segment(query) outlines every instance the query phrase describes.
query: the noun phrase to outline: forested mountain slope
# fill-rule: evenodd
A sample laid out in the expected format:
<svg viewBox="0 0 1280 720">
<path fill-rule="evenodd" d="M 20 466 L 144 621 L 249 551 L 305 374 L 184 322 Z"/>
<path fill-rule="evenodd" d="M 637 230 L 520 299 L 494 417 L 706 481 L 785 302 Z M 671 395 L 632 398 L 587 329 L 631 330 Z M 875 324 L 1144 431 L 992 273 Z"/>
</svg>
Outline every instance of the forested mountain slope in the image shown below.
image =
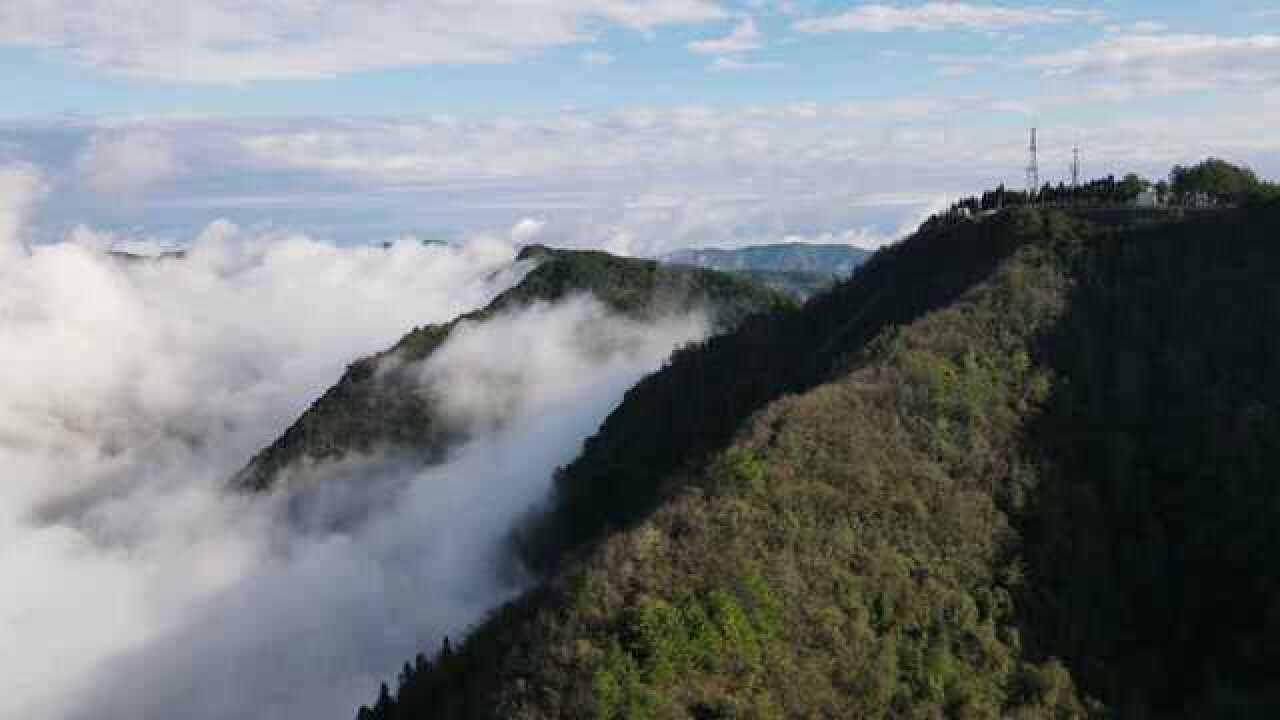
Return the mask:
<svg viewBox="0 0 1280 720">
<path fill-rule="evenodd" d="M 695 248 L 679 250 L 661 257 L 662 262 L 699 266 L 738 274 L 765 286 L 792 296 L 802 301 L 829 289 L 851 273 L 871 256 L 871 251 L 843 244 L 818 244 L 789 242 L 729 249 L 707 248 Z"/>
<path fill-rule="evenodd" d="M 517 260 L 534 266 L 519 283 L 493 300 L 487 307 L 446 324 L 418 327 L 385 352 L 354 362 L 336 383 L 272 444 L 264 449 L 233 479 L 233 487 L 251 490 L 268 490 L 291 465 L 337 460 L 352 452 L 368 453 L 382 447 L 418 454 L 425 461 L 439 460 L 449 448 L 465 440 L 466 429 L 442 421 L 412 368 L 439 347 L 460 323 L 480 323 L 495 316 L 539 302 L 553 303 L 576 295 L 590 295 L 614 312 L 635 320 L 652 320 L 669 315 L 699 311 L 708 313 L 714 332 L 732 328 L 751 314 L 792 304 L 783 296 L 744 279 L 701 268 L 665 266 L 653 261 L 616 257 L 602 252 L 560 250 L 531 245 L 522 250 Z"/>
<path fill-rule="evenodd" d="M 1280 443 L 1280 207 L 1273 205 L 1140 228 L 1095 227 L 1060 214 L 1016 209 L 982 221 L 935 222 L 876 257 L 849 280 L 798 310 L 782 310 L 677 354 L 669 366 L 640 383 L 557 479 L 555 496 L 518 536 L 520 548 L 548 580 L 495 614 L 461 645 L 407 667 L 397 693 L 360 712 L 372 718 L 449 717 L 1267 717 L 1280 710 L 1280 565 L 1280 487 L 1273 472 Z"/>
<path fill-rule="evenodd" d="M 800 271 L 745 270 L 734 272 L 764 286 L 789 295 L 800 301 L 806 301 L 813 296 L 830 289 L 847 275 L 822 272 Z"/>
</svg>

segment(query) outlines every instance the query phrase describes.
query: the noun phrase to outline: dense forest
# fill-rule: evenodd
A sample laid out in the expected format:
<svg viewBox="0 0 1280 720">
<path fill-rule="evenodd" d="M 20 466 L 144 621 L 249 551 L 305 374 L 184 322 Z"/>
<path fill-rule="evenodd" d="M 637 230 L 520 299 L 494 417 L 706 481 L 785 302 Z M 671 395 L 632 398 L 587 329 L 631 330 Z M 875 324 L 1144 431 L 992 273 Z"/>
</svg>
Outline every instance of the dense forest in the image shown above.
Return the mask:
<svg viewBox="0 0 1280 720">
<path fill-rule="evenodd" d="M 1172 209 L 1197 208 L 1215 208 L 1263 203 L 1280 198 L 1280 185 L 1261 180 L 1252 169 L 1215 158 L 1210 158 L 1191 167 L 1177 166 L 1172 168 L 1167 179 L 1152 181 L 1136 173 L 1129 173 L 1119 180 L 1113 176 L 1091 180 L 1072 187 L 1060 182 L 1056 185 L 1046 183 L 1031 195 L 1027 191 L 1009 190 L 1003 184 L 978 196 L 965 197 L 951 206 L 948 215 L 990 213 L 1007 207 L 1038 206 L 1076 209 L 1125 207 L 1134 204 L 1140 195 L 1149 191 L 1154 192 L 1153 205 Z"/>
<path fill-rule="evenodd" d="M 558 472 L 553 497 L 513 534 L 512 545 L 546 580 L 494 614 L 461 642 L 423 653 L 358 718 L 1078 717 L 1274 717 L 1280 710 L 1280 570 L 1269 560 L 1280 547 L 1280 494 L 1272 464 L 1280 444 L 1280 202 L 1260 200 L 1157 224 L 1095 223 L 1086 214 L 1013 207 L 979 222 L 935 222 L 877 255 L 849 279 L 804 305 L 746 319 L 736 330 L 678 352 L 667 366 L 632 389 L 575 461 Z"/>
<path fill-rule="evenodd" d="M 837 273 L 813 271 L 743 270 L 734 273 L 775 291 L 788 295 L 801 302 L 830 289 L 845 276 Z"/>
<path fill-rule="evenodd" d="M 353 362 L 339 380 L 272 444 L 261 451 L 232 481 L 235 488 L 258 491 L 272 487 L 280 475 L 305 464 L 336 460 L 353 451 L 367 453 L 380 446 L 418 454 L 424 462 L 439 461 L 448 449 L 466 440 L 464 430 L 441 420 L 428 393 L 418 392 L 418 379 L 406 369 L 430 355 L 460 323 L 475 323 L 538 302 L 553 302 L 578 294 L 590 294 L 618 314 L 641 321 L 698 310 L 707 312 L 716 333 L 731 328 L 752 314 L 795 304 L 788 297 L 751 281 L 701 268 L 663 265 L 649 260 L 616 257 L 603 252 L 560 250 L 532 244 L 522 249 L 517 260 L 533 267 L 516 286 L 499 295 L 486 307 L 445 324 L 415 328 L 388 351 Z"/>
</svg>

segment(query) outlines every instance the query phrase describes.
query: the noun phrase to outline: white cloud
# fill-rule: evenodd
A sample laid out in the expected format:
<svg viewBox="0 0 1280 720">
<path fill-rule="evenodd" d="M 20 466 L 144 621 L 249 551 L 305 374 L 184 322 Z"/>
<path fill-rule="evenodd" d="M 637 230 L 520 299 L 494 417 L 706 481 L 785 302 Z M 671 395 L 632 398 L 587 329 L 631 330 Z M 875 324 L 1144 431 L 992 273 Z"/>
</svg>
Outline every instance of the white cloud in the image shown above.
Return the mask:
<svg viewBox="0 0 1280 720">
<path fill-rule="evenodd" d="M 293 705 L 310 693 L 330 717 L 349 718 L 352 704 L 375 688 L 370 675 L 390 671 L 392 656 L 374 661 L 343 633 L 289 634 L 317 621 L 330 630 L 346 618 L 369 650 L 387 642 L 376 631 L 386 619 L 352 612 L 339 585 L 369 596 L 395 591 L 350 537 L 289 538 L 271 502 L 239 500 L 222 492 L 230 475 L 332 382 L 352 359 L 387 346 L 414 324 L 444 320 L 483 303 L 512 282 L 511 247 L 482 240 L 464 247 L 425 246 L 408 240 L 391 248 L 339 247 L 297 236 L 250 233 L 216 222 L 196 240 L 184 260 L 125 262 L 102 252 L 114 240 L 80 228 L 64 242 L 32 246 L 30 253 L 0 263 L 0 338 L 8 381 L 0 387 L 0 572 L 8 581 L 0 599 L 0 644 L 9 649 L 0 664 L 7 681 L 0 717 L 21 717 L 36 712 L 55 717 L 245 717 L 254 715 L 312 717 L 317 713 L 270 710 L 286 687 Z M 153 713 L 128 714 L 120 706 L 182 696 L 210 680 L 211 694 L 235 685 L 239 711 L 221 713 L 211 697 L 199 707 L 173 705 Z M 304 639 L 332 664 L 312 680 L 304 662 L 271 654 Z M 127 656 L 154 652 L 167 658 L 167 667 L 108 677 Z M 12 195 L 0 194 L 6 217 L 15 217 Z M 210 656 L 203 674 L 182 674 Z M 419 621 L 391 613 L 409 629 Z"/>
<path fill-rule="evenodd" d="M 765 172 L 844 163 L 859 157 L 867 159 L 885 150 L 881 132 L 885 125 L 943 120 L 947 115 L 984 112 L 990 103 L 915 97 L 864 101 L 839 105 L 805 104 L 718 109 L 694 106 L 672 108 L 634 107 L 597 113 L 571 111 L 535 116 L 374 118 L 336 121 L 320 120 L 262 129 L 251 127 L 236 138 L 246 152 L 261 166 L 368 176 L 405 181 L 455 182 L 480 179 L 604 175 L 687 174 Z M 742 62 L 744 68 L 768 67 L 767 63 Z"/>
<path fill-rule="evenodd" d="M 874 250 L 902 239 L 916 231 L 922 223 L 934 214 L 947 210 L 955 200 L 948 196 L 935 196 L 924 199 L 912 197 L 908 205 L 915 207 L 915 212 L 911 214 L 893 231 L 887 232 L 875 228 L 863 227 L 848 228 L 837 232 L 825 232 L 814 234 L 788 234 L 779 238 L 783 242 L 798 242 L 816 244 L 843 244 L 870 250 Z"/>
<path fill-rule="evenodd" d="M 738 53 L 758 49 L 762 46 L 762 35 L 757 29 L 754 21 L 751 17 L 747 17 L 736 24 L 731 33 L 727 36 L 715 39 L 691 42 L 686 46 L 690 51 L 701 54 L 717 54 Z"/>
<path fill-rule="evenodd" d="M 1103 27 L 1104 32 L 1111 34 L 1120 34 L 1124 33 L 1141 34 L 1152 34 L 1161 33 L 1169 29 L 1165 23 L 1149 20 L 1143 20 L 1134 22 L 1128 25 L 1116 23 L 1112 23 L 1108 24 Z"/>
<path fill-rule="evenodd" d="M 372 701 L 378 682 L 390 678 L 413 653 L 438 647 L 442 634 L 457 637 L 521 587 L 505 545 L 514 521 L 548 494 L 555 467 L 567 463 L 634 382 L 660 365 L 675 346 L 701 338 L 706 328 L 695 316 L 642 325 L 612 315 L 590 298 L 575 298 L 554 306 L 540 305 L 481 324 L 466 324 L 421 368 L 422 379 L 437 395 L 449 422 L 469 423 L 476 439 L 452 452 L 448 464 L 420 470 L 382 458 L 357 458 L 320 468 L 306 492 L 256 502 L 292 500 L 296 532 L 219 518 L 216 503 L 196 517 L 227 523 L 207 530 L 206 544 L 215 545 L 242 537 L 245 568 L 233 568 L 228 589 L 182 605 L 174 629 L 97 668 L 88 691 L 78 692 L 60 676 L 53 683 L 79 705 L 71 720 L 121 720 L 140 717 L 178 717 L 207 720 L 235 717 L 326 718 L 349 720 L 357 703 Z M 220 501 L 254 520 L 268 514 L 259 507 L 224 499 Z M 174 542 L 173 534 L 148 528 L 155 542 Z M 144 557 L 129 564 L 132 571 L 143 576 L 149 564 Z M 345 520 L 345 529 L 332 531 L 333 520 Z"/>
<path fill-rule="evenodd" d="M 949 30 L 961 30 L 991 32 L 1029 26 L 1055 24 L 1073 21 L 1099 19 L 1097 12 L 1060 8 L 1020 7 L 972 4 L 963 2 L 929 2 L 920 5 L 906 6 L 879 4 L 865 4 L 840 14 L 811 18 L 797 22 L 794 27 L 797 31 L 812 33 L 855 31 L 884 33 L 906 30 L 922 32 L 939 32 Z"/>
<path fill-rule="evenodd" d="M 23 235 L 32 208 L 42 191 L 41 175 L 34 166 L 26 165 L 0 166 L 0 266 L 7 262 L 11 262 L 24 252 L 26 241 Z"/>
<path fill-rule="evenodd" d="M 711 0 L 537 0 L 515 3 L 498 0 L 386 0 L 377 4 L 352 0 L 287 0 L 269 3 L 247 3 L 236 0 L 195 0 L 139 3 L 132 0 L 10 0 L 0 5 L 0 44 L 46 47 L 67 53 L 85 65 L 125 75 L 169 81 L 235 83 L 262 79 L 313 78 L 391 67 L 446 63 L 505 63 L 543 48 L 585 41 L 602 24 L 642 31 L 672 23 L 694 23 L 725 17 L 724 11 Z"/>
<path fill-rule="evenodd" d="M 1209 153 L 1249 163 L 1264 175 L 1280 176 L 1280 138 L 1274 133 L 1280 89 L 1246 85 L 1247 95 L 1222 98 L 1209 113 L 1186 107 L 1177 114 L 1133 107 L 1117 115 L 1101 93 L 1107 89 L 1099 80 L 1081 80 L 1084 91 L 1065 93 L 1074 82 L 1068 76 L 1043 83 L 1060 94 L 915 96 L 735 107 L 632 107 L 603 111 L 567 111 L 513 115 L 457 115 L 117 122 L 109 129 L 116 133 L 146 132 L 164 135 L 181 151 L 181 175 L 148 191 L 136 234 L 164 240 L 191 234 L 211 215 L 228 217 L 246 226 L 273 221 L 346 243 L 397 237 L 409 232 L 447 239 L 478 230 L 504 237 L 525 218 L 545 223 L 536 241 L 611 248 L 633 254 L 657 254 L 689 244 L 740 244 L 868 227 L 889 235 L 908 212 L 901 207 L 865 208 L 860 199 L 903 190 L 926 196 L 965 193 L 1001 183 L 1020 184 L 1025 158 L 1025 127 L 1032 117 L 1055 118 L 1041 123 L 1046 180 L 1066 172 L 1073 140 L 1087 132 L 1094 172 L 1163 172 L 1162 163 L 1193 162 Z M 55 237 L 68 218 L 121 229 L 123 219 L 87 204 L 82 193 L 58 193 L 35 219 L 34 241 Z M 73 151 L 101 127 L 58 124 L 42 132 L 0 132 L 0 141 Z M 74 154 L 58 159 L 33 149 L 22 157 L 49 157 L 46 174 L 55 185 L 74 173 Z"/>
<path fill-rule="evenodd" d="M 667 358 L 673 348 L 706 337 L 709 326 L 701 314 L 667 318 L 659 328 L 618 317 L 591 296 L 579 296 L 555 305 L 541 303 L 479 323 L 461 323 L 449 341 L 420 366 L 421 384 L 439 391 L 441 412 L 475 430 L 498 429 L 516 417 L 542 414 L 560 404 L 571 405 L 572 398 L 590 399 L 582 384 L 603 366 L 614 365 L 610 372 L 623 375 L 611 384 L 618 394 L 609 393 L 615 402 L 630 384 Z M 510 518 L 542 498 L 536 495 L 514 505 Z M 534 479 L 539 486 L 549 490 L 550 466 L 544 476 Z M 519 348 L 519 353 L 495 352 L 496 348 Z M 583 427 L 579 438 L 584 437 L 596 427 Z M 596 421 L 613 408 L 606 403 Z M 500 534 L 510 526 L 498 528 Z"/>
<path fill-rule="evenodd" d="M 527 244 L 534 240 L 543 230 L 546 225 L 545 221 L 538 220 L 530 218 L 524 218 L 511 229 L 510 233 L 511 241 L 518 246 Z"/>
<path fill-rule="evenodd" d="M 83 181 L 94 192 L 119 198 L 128 198 L 143 193 L 152 186 L 172 178 L 178 171 L 176 153 L 171 141 L 160 133 L 144 131 L 120 132 L 107 130 L 95 133 L 77 159 L 77 170 Z"/>
<path fill-rule="evenodd" d="M 340 247 L 287 233 L 255 232 L 217 221 L 196 238 L 184 259 L 124 261 L 103 252 L 128 240 L 80 228 L 66 239 L 0 260 L 0 337 L 6 373 L 22 381 L 0 383 L 0 570 L 7 583 L 0 599 L 0 670 L 6 679 L 0 717 L 44 716 L 74 719 L 280 717 L 348 719 L 408 657 L 464 630 L 519 587 L 498 568 L 512 520 L 546 495 L 554 468 L 568 461 L 632 383 L 659 365 L 674 346 L 703 337 L 707 325 L 695 314 L 643 325 L 613 316 L 589 297 L 509 314 L 485 324 L 466 324 L 421 371 L 452 419 L 469 423 L 478 435 L 443 466 L 422 470 L 379 457 L 351 459 L 322 469 L 331 481 L 304 493 L 247 498 L 225 492 L 227 479 L 340 375 L 346 362 L 388 346 L 407 329 L 478 307 L 518 280 L 528 264 L 514 262 L 511 244 L 481 238 L 456 246 L 425 245 L 408 238 L 388 247 Z M 38 179 L 27 169 L 0 171 L 0 211 L 5 239 L 17 238 Z"/>
<path fill-rule="evenodd" d="M 1201 89 L 1238 89 L 1250 86 L 1274 87 L 1280 84 L 1280 35 L 1223 36 L 1200 34 L 1137 34 L 1110 37 L 1084 47 L 1031 57 L 1027 62 L 1051 76 L 1077 78 L 1092 84 L 1092 91 L 1096 96 L 1116 99 Z"/>
</svg>

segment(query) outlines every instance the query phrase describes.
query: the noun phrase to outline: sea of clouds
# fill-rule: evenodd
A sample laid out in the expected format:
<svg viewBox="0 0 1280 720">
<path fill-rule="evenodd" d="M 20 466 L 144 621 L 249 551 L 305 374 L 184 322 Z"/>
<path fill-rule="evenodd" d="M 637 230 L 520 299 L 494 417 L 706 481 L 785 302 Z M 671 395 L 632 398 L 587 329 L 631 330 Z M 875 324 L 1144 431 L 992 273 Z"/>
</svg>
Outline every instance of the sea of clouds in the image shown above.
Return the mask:
<svg viewBox="0 0 1280 720">
<path fill-rule="evenodd" d="M 127 261 L 106 252 L 130 241 L 79 227 L 58 243 L 30 244 L 25 236 L 29 211 L 48 191 L 32 167 L 0 168 L 0 578 L 0 671 L 6 679 L 0 717 L 110 718 L 348 718 L 414 653 L 438 647 L 442 635 L 460 633 L 521 587 L 503 551 L 512 520 L 546 496 L 553 468 L 570 460 L 631 384 L 660 365 L 674 347 L 704 337 L 707 325 L 696 315 L 643 325 L 619 319 L 590 297 L 528 308 L 481 324 L 465 324 L 419 371 L 453 421 L 468 424 L 474 438 L 433 468 L 355 457 L 330 468 L 329 512 L 362 503 L 359 523 L 300 524 L 291 519 L 289 491 L 251 497 L 226 491 L 228 479 L 260 448 L 271 441 L 358 357 L 384 349 L 415 325 L 444 321 L 481 306 L 527 272 L 510 239 L 477 238 L 449 246 L 402 240 L 388 247 L 340 246 L 299 235 L 251 230 L 216 221 L 190 242 L 184 258 Z M 362 486 L 394 495 L 370 506 Z"/>
</svg>

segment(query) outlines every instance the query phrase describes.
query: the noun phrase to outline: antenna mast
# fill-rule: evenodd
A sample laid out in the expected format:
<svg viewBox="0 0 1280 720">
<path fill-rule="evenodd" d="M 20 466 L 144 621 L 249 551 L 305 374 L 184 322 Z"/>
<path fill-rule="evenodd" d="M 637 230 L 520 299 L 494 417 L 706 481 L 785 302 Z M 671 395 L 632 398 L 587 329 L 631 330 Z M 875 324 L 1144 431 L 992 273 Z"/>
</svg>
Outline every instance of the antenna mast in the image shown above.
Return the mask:
<svg viewBox="0 0 1280 720">
<path fill-rule="evenodd" d="M 1071 167 L 1071 173 L 1072 189 L 1078 191 L 1080 179 L 1080 149 L 1078 145 L 1073 148 L 1073 161 Z"/>
<path fill-rule="evenodd" d="M 1040 187 L 1039 182 L 1038 152 L 1037 141 L 1037 128 L 1032 127 L 1030 134 L 1030 146 L 1029 150 L 1030 156 L 1029 164 L 1027 168 L 1027 190 L 1028 202 L 1033 201 Z"/>
</svg>

